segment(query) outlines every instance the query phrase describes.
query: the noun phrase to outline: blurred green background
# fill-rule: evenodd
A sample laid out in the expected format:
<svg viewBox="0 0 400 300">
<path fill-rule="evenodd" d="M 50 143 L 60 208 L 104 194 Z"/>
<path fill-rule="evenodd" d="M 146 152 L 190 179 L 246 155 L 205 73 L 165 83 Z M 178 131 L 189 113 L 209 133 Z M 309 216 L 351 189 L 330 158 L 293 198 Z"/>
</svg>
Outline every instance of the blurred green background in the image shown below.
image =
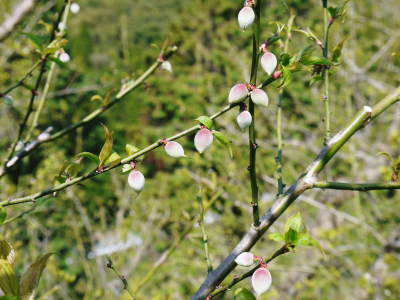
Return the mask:
<svg viewBox="0 0 400 300">
<path fill-rule="evenodd" d="M 113 132 L 115 150 L 124 155 L 125 144 L 129 143 L 141 148 L 193 125 L 196 117 L 213 113 L 226 104 L 230 86 L 249 79 L 251 59 L 251 30 L 241 31 L 237 24 L 237 14 L 243 4 L 241 0 L 192 1 L 176 0 L 88 0 L 79 2 L 81 9 L 78 14 L 71 14 L 68 21 L 66 51 L 71 55 L 71 62 L 58 68 L 38 128 L 42 130 L 50 126 L 60 129 L 79 120 L 101 104 L 89 100 L 95 95 L 118 89 L 124 80 L 138 76 L 157 58 L 162 43 L 166 39 L 179 46 L 179 52 L 171 59 L 173 74 L 159 70 L 141 87 L 94 122 L 42 147 L 1 180 L 0 195 L 2 200 L 39 191 L 52 185 L 63 164 L 81 151 L 99 152 L 104 141 L 102 122 Z M 248 133 L 239 129 L 235 121 L 238 110 L 234 109 L 216 121 L 216 128 L 229 136 L 233 144 L 233 160 L 229 156 L 227 150 L 216 142 L 202 156 L 195 152 L 192 136 L 180 139 L 188 159 L 168 158 L 162 148 L 148 154 L 139 168 L 147 178 L 145 189 L 138 197 L 127 184 L 127 175 L 116 169 L 40 201 L 30 210 L 31 204 L 8 208 L 9 218 L 28 212 L 0 229 L 1 235 L 13 244 L 17 253 L 17 266 L 20 274 L 38 254 L 56 252 L 46 269 L 38 289 L 38 299 L 128 299 L 119 280 L 106 266 L 105 255 L 110 255 L 116 268 L 127 277 L 129 283 L 134 289 L 158 258 L 191 224 L 190 218 L 200 212 L 196 197 L 200 184 L 208 199 L 218 198 L 206 215 L 206 225 L 212 262 L 215 267 L 232 249 L 251 224 L 250 187 L 247 171 L 248 159 Z M 299 248 L 296 253 L 282 256 L 269 265 L 273 278 L 272 288 L 259 299 L 400 299 L 400 204 L 398 191 L 369 192 L 329 191 L 308 191 L 271 227 L 271 232 L 281 231 L 288 216 L 300 211 L 309 230 L 327 252 L 325 258 L 314 248 Z M 331 70 L 332 129 L 336 133 L 360 107 L 373 104 L 400 84 L 399 0 L 365 1 L 349 1 L 346 17 L 332 26 L 330 49 L 346 38 L 340 66 Z M 311 69 L 296 73 L 284 91 L 283 110 L 284 133 L 284 183 L 291 184 L 318 153 L 323 141 L 323 121 L 322 84 L 310 85 Z M 376 153 L 386 151 L 396 158 L 400 153 L 400 107 L 396 105 L 351 140 L 321 174 L 321 179 L 354 182 L 390 181 L 390 162 Z M 196 225 L 176 250 L 137 293 L 137 299 L 188 299 L 204 280 L 207 273 L 200 228 Z M 53 23 L 60 2 L 39 0 L 34 10 L 7 39 L 0 43 L 0 91 L 14 83 L 37 59 L 34 46 L 21 32 L 44 33 L 46 29 L 37 22 Z M 259 148 L 257 163 L 262 212 L 270 206 L 276 192 L 276 120 L 278 83 L 267 89 L 270 100 L 269 107 L 256 109 L 256 125 Z M 262 16 L 262 40 L 276 33 L 277 24 L 285 24 L 289 17 L 288 6 L 296 15 L 295 26 L 302 29 L 310 28 L 322 38 L 323 15 L 320 1 L 315 0 L 264 1 Z M 16 134 L 17 124 L 28 102 L 29 91 L 22 89 L 12 92 L 13 104 L 0 103 L 0 156 L 3 161 Z M 264 237 L 255 247 L 254 253 L 267 257 L 280 246 Z M 292 55 L 312 42 L 299 33 L 294 33 L 288 49 Z M 0 22 L 4 19 L 15 1 L 0 0 Z M 278 42 L 271 50 L 278 54 L 284 52 Z M 249 279 L 236 286 L 250 287 Z M 222 299 L 234 299 L 232 290 Z M 344 1 L 329 1 L 330 5 L 341 5 Z M 229 278 L 244 271 L 238 268 Z M 94 167 L 87 163 L 86 170 Z"/>
</svg>

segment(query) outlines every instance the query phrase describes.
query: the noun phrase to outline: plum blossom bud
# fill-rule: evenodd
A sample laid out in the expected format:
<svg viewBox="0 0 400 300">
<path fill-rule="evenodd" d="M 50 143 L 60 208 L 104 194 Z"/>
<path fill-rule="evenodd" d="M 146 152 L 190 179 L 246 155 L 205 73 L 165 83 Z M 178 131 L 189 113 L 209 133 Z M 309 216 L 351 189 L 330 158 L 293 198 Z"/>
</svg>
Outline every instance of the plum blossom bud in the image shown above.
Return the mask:
<svg viewBox="0 0 400 300">
<path fill-rule="evenodd" d="M 161 65 L 161 69 L 165 70 L 171 73 L 172 73 L 172 64 L 168 61 L 163 61 Z"/>
<path fill-rule="evenodd" d="M 243 252 L 237 256 L 235 260 L 235 261 L 238 265 L 245 266 L 252 266 L 250 265 L 254 264 L 254 256 L 252 253 L 248 252 Z"/>
<path fill-rule="evenodd" d="M 70 61 L 70 57 L 68 53 L 64 52 L 60 54 L 58 58 L 59 58 L 60 61 L 64 63 L 68 63 Z"/>
<path fill-rule="evenodd" d="M 77 3 L 75 2 L 71 4 L 70 8 L 71 12 L 75 14 L 79 13 L 80 9 L 80 5 Z"/>
<path fill-rule="evenodd" d="M 272 76 L 273 79 L 277 79 L 281 77 L 282 73 L 282 72 L 278 70 L 277 72 L 276 70 Z"/>
<path fill-rule="evenodd" d="M 166 152 L 169 156 L 177 158 L 181 157 L 185 157 L 184 150 L 182 146 L 177 142 L 173 141 L 167 141 L 164 147 Z"/>
<path fill-rule="evenodd" d="M 259 295 L 267 291 L 270 287 L 272 282 L 272 278 L 270 272 L 266 268 L 262 267 L 260 267 L 253 273 L 252 278 L 252 286 L 257 295 Z"/>
<path fill-rule="evenodd" d="M 197 150 L 201 153 L 212 144 L 213 140 L 213 136 L 212 132 L 209 129 L 205 128 L 201 128 L 196 134 L 194 139 L 194 143 Z"/>
<path fill-rule="evenodd" d="M 261 59 L 261 65 L 264 71 L 269 75 L 273 74 L 277 66 L 277 60 L 276 56 L 272 53 L 268 51 L 266 51 L 263 55 Z"/>
<path fill-rule="evenodd" d="M 256 89 L 253 90 L 250 95 L 251 99 L 252 100 L 254 104 L 262 106 L 268 106 L 269 99 L 267 94 L 261 89 L 256 88 Z"/>
<path fill-rule="evenodd" d="M 145 178 L 143 174 L 139 171 L 135 170 L 133 170 L 129 173 L 128 178 L 128 184 L 137 192 L 138 192 L 142 191 L 145 183 Z"/>
<path fill-rule="evenodd" d="M 58 27 L 59 31 L 63 31 L 67 28 L 66 27 L 65 23 L 61 22 L 58 24 Z"/>
<path fill-rule="evenodd" d="M 239 25 L 241 29 L 245 29 L 251 25 L 254 21 L 255 19 L 255 14 L 251 6 L 244 6 L 240 11 L 238 15 L 238 19 Z"/>
<path fill-rule="evenodd" d="M 248 91 L 247 86 L 246 84 L 235 84 L 231 89 L 229 93 L 228 99 L 229 103 L 234 103 L 239 102 L 248 95 Z"/>
<path fill-rule="evenodd" d="M 248 128 L 251 124 L 252 122 L 252 118 L 251 114 L 247 111 L 242 111 L 237 117 L 236 119 L 238 126 L 242 129 Z"/>
</svg>

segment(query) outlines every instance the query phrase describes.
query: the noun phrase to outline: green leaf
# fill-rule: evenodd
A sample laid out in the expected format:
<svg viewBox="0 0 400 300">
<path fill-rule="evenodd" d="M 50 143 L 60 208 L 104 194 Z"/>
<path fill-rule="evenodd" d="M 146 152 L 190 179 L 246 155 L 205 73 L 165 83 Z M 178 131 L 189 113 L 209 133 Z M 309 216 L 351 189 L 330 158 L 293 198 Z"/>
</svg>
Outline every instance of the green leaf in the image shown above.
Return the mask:
<svg viewBox="0 0 400 300">
<path fill-rule="evenodd" d="M 7 105 L 12 106 L 13 104 L 13 98 L 9 95 L 3 95 L 4 103 Z"/>
<path fill-rule="evenodd" d="M 213 125 L 213 121 L 210 117 L 206 116 L 201 116 L 197 118 L 196 121 L 198 121 L 203 125 L 207 127 L 209 129 L 211 129 Z"/>
<path fill-rule="evenodd" d="M 238 288 L 240 289 L 236 289 L 234 293 L 234 300 L 256 300 L 256 298 L 251 291 L 245 288 Z"/>
<path fill-rule="evenodd" d="M 286 53 L 282 53 L 280 56 L 280 60 L 279 60 L 282 66 L 288 66 L 291 60 L 291 58 L 290 54 Z"/>
<path fill-rule="evenodd" d="M 281 242 L 285 241 L 285 237 L 282 234 L 278 233 L 272 233 L 268 235 L 268 237 L 269 239 L 274 241 Z"/>
<path fill-rule="evenodd" d="M 109 167 L 112 167 L 120 163 L 121 159 L 121 157 L 118 153 L 114 152 L 106 159 L 105 164 L 109 165 Z"/>
<path fill-rule="evenodd" d="M 302 220 L 301 215 L 302 214 L 298 213 L 297 214 L 290 217 L 288 219 L 285 225 L 285 232 L 289 230 L 290 229 L 292 229 L 297 232 L 300 232 L 302 225 Z"/>
<path fill-rule="evenodd" d="M 394 160 L 393 159 L 391 155 L 389 153 L 385 152 L 381 152 L 377 153 L 377 156 L 384 156 L 390 161 Z"/>
<path fill-rule="evenodd" d="M 1 206 L 0 209 L 0 224 L 1 226 L 4 222 L 7 216 L 7 212 L 5 208 Z"/>
<path fill-rule="evenodd" d="M 335 63 L 339 63 L 339 62 L 342 52 L 343 47 L 346 40 L 347 39 L 344 39 L 336 45 L 333 51 L 332 56 L 332 62 Z"/>
<path fill-rule="evenodd" d="M 127 152 L 128 156 L 130 156 L 139 151 L 140 149 L 135 146 L 130 144 L 126 144 L 125 148 L 126 150 L 126 154 Z"/>
<path fill-rule="evenodd" d="M 106 140 L 103 146 L 99 155 L 100 162 L 100 166 L 104 165 L 104 163 L 112 153 L 113 142 L 113 138 L 109 130 L 106 126 L 103 125 L 104 130 L 105 132 L 105 136 Z"/>
<path fill-rule="evenodd" d="M 47 42 L 48 41 L 48 37 L 46 36 L 37 35 L 30 33 L 22 32 L 22 35 L 24 35 L 41 51 L 43 50 L 44 46 Z"/>
<path fill-rule="evenodd" d="M 18 300 L 18 297 L 16 296 L 0 296 L 0 300 Z"/>
<path fill-rule="evenodd" d="M 59 40 L 55 40 L 50 43 L 45 49 L 43 52 L 45 54 L 53 54 L 55 53 L 64 47 L 68 42 L 66 39 L 61 39 Z"/>
<path fill-rule="evenodd" d="M 222 133 L 217 131 L 213 131 L 213 134 L 216 138 L 218 142 L 219 142 L 228 149 L 229 154 L 232 159 L 233 156 L 232 148 L 231 146 L 232 142 L 230 140 L 226 135 Z"/>
<path fill-rule="evenodd" d="M 325 255 L 325 253 L 323 249 L 319 243 L 314 239 L 313 240 L 312 236 L 307 233 L 300 233 L 298 236 L 296 243 L 296 245 L 301 246 L 312 246 L 318 248 L 318 249 L 321 253 L 321 254 Z"/>
<path fill-rule="evenodd" d="M 82 167 L 79 163 L 75 162 L 71 162 L 73 163 L 68 164 L 64 171 L 67 175 L 69 177 L 74 177 L 78 174 Z"/>
<path fill-rule="evenodd" d="M 313 65 L 331 65 L 331 62 L 326 58 L 322 56 L 306 56 L 301 58 L 300 62 L 304 65 L 308 66 Z"/>
<path fill-rule="evenodd" d="M 313 51 L 314 51 L 315 47 L 314 45 L 309 45 L 305 47 L 297 53 L 290 59 L 290 63 L 291 65 L 301 61 L 303 59 L 308 56 L 310 56 Z"/>
<path fill-rule="evenodd" d="M 51 61 L 55 62 L 58 66 L 63 67 L 67 64 L 65 63 L 64 63 L 59 59 L 58 58 L 53 56 L 49 56 L 48 59 Z"/>
<path fill-rule="evenodd" d="M 6 296 L 18 296 L 19 292 L 18 280 L 15 273 L 13 268 L 9 261 L 5 259 L 0 259 L 0 287 Z"/>
<path fill-rule="evenodd" d="M 296 245 L 299 233 L 293 229 L 291 227 L 289 230 L 285 232 L 285 243 L 290 244 L 292 244 Z"/>
<path fill-rule="evenodd" d="M 48 260 L 52 253 L 47 253 L 36 260 L 28 269 L 23 275 L 21 279 L 20 285 L 21 295 L 21 300 L 26 300 L 33 299 L 42 273 L 46 265 Z"/>
<path fill-rule="evenodd" d="M 282 83 L 278 86 L 281 88 L 285 87 L 286 86 L 291 82 L 293 78 L 293 74 L 291 70 L 287 67 L 282 67 Z"/>
<path fill-rule="evenodd" d="M 0 259 L 2 259 L 6 260 L 11 264 L 13 264 L 15 260 L 15 252 L 12 246 L 5 240 L 0 240 Z"/>
<path fill-rule="evenodd" d="M 94 162 L 98 165 L 100 163 L 100 159 L 95 154 L 88 152 L 82 152 L 76 155 L 78 157 L 83 157 L 88 159 Z"/>
</svg>

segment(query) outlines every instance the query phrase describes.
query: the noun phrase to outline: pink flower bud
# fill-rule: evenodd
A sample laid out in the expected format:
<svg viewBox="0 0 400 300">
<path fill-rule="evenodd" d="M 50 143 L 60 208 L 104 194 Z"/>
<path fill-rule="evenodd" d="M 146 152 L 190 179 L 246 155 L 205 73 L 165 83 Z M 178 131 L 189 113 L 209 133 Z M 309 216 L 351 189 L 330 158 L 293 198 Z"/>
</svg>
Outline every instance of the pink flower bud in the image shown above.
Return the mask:
<svg viewBox="0 0 400 300">
<path fill-rule="evenodd" d="M 255 19 L 255 14 L 251 6 L 244 6 L 240 11 L 238 15 L 238 19 L 239 25 L 241 29 L 245 29 L 251 25 L 254 21 Z"/>
<path fill-rule="evenodd" d="M 267 291 L 270 287 L 272 282 L 272 278 L 270 273 L 266 268 L 262 267 L 260 267 L 253 273 L 252 278 L 252 286 L 257 295 L 259 295 Z"/>
<path fill-rule="evenodd" d="M 281 77 L 282 73 L 282 72 L 278 70 L 277 72 L 276 70 L 272 76 L 273 79 L 277 79 Z"/>
<path fill-rule="evenodd" d="M 248 91 L 247 86 L 246 84 L 235 84 L 231 89 L 229 93 L 228 99 L 229 103 L 234 103 L 239 102 L 248 95 Z"/>
<path fill-rule="evenodd" d="M 201 153 L 212 144 L 213 140 L 213 136 L 212 132 L 208 129 L 207 128 L 203 128 L 199 130 L 195 136 L 194 141 L 195 146 L 197 150 Z"/>
<path fill-rule="evenodd" d="M 241 129 L 243 129 L 247 128 L 251 125 L 252 121 L 252 117 L 250 113 L 247 111 L 243 111 L 238 115 L 236 119 L 237 123 Z"/>
<path fill-rule="evenodd" d="M 243 252 L 236 257 L 235 261 L 238 265 L 245 266 L 251 266 L 253 263 L 254 265 L 254 256 L 252 253 L 248 252 Z"/>
<path fill-rule="evenodd" d="M 171 73 L 172 73 L 172 64 L 168 61 L 163 61 L 161 65 L 161 69 L 165 70 Z"/>
<path fill-rule="evenodd" d="M 182 146 L 177 142 L 173 141 L 169 141 L 165 144 L 165 148 L 164 146 L 166 152 L 169 156 L 177 158 L 181 157 L 185 157 L 184 150 Z"/>
<path fill-rule="evenodd" d="M 277 66 L 277 59 L 275 55 L 273 53 L 266 51 L 263 55 L 261 59 L 261 65 L 265 72 L 269 75 L 270 75 L 273 73 Z"/>
<path fill-rule="evenodd" d="M 145 183 L 145 178 L 143 174 L 139 171 L 135 170 L 133 170 L 129 173 L 128 178 L 128 184 L 137 192 L 139 192 L 144 189 L 143 188 Z"/>
<path fill-rule="evenodd" d="M 261 89 L 257 89 L 257 88 L 253 90 L 250 95 L 251 99 L 252 100 L 254 104 L 262 106 L 268 106 L 269 99 L 267 94 Z"/>
</svg>

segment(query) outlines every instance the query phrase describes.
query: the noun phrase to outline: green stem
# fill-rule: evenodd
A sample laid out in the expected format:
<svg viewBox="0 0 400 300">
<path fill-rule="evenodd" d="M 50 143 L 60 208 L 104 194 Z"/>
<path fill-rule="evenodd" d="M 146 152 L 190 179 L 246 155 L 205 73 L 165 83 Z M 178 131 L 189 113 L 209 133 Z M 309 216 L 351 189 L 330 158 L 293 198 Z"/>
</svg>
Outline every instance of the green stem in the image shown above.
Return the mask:
<svg viewBox="0 0 400 300">
<path fill-rule="evenodd" d="M 111 269 L 121 281 L 123 285 L 124 291 L 125 289 L 132 300 L 134 300 L 135 299 L 134 294 L 131 290 L 129 286 L 128 282 L 125 276 L 120 273 L 114 266 L 114 265 L 110 257 L 108 255 L 107 258 L 107 268 Z"/>
<path fill-rule="evenodd" d="M 325 113 L 325 119 L 324 117 L 325 125 L 325 129 L 324 144 L 326 145 L 330 138 L 331 132 L 331 126 L 330 122 L 331 116 L 330 110 L 329 91 L 329 72 L 327 68 L 324 68 L 322 75 L 324 84 L 323 93 L 323 98 Z M 324 20 L 324 39 L 323 56 L 328 59 L 329 45 L 329 32 L 330 26 L 328 18 L 329 13 L 328 10 L 328 0 L 323 0 Z"/>
<path fill-rule="evenodd" d="M 207 270 L 209 274 L 213 269 L 209 253 L 208 240 L 208 236 L 205 228 L 204 219 L 205 210 L 204 209 L 204 204 L 202 196 L 202 192 L 200 190 L 200 196 L 199 194 L 198 199 L 200 207 L 200 216 L 199 223 L 198 221 L 202 234 L 202 239 L 204 247 L 205 257 L 205 258 L 207 265 Z"/>
<path fill-rule="evenodd" d="M 56 65 L 53 61 L 50 65 L 50 70 L 46 79 L 45 85 L 42 93 L 31 125 L 28 131 L 27 138 L 24 140 L 29 141 L 33 131 L 38 126 L 39 118 L 44 106 L 45 101 L 47 97 L 53 77 Z M 57 28 L 59 28 L 59 24 L 62 24 L 60 32 L 55 37 L 60 38 L 64 36 L 70 9 L 71 1 L 68 1 L 63 13 L 61 20 L 61 23 L 57 24 Z M 58 57 L 60 51 L 56 51 L 55 57 Z"/>
<path fill-rule="evenodd" d="M 317 182 L 313 184 L 313 188 L 327 189 L 344 190 L 364 191 L 377 190 L 391 190 L 400 189 L 400 183 L 398 182 L 380 183 L 356 183 L 334 182 L 328 182 L 320 181 L 322 182 Z"/>
<path fill-rule="evenodd" d="M 253 102 L 249 99 L 249 112 L 252 117 L 252 122 L 249 128 L 249 171 L 251 188 L 252 198 L 252 202 L 253 224 L 256 228 L 260 225 L 259 217 L 258 194 L 257 176 L 256 171 L 256 155 L 257 145 L 256 141 L 255 118 L 255 107 Z M 259 56 L 260 32 L 260 28 L 261 0 L 256 2 L 255 9 L 256 19 L 255 21 L 252 42 L 253 51 L 252 53 L 251 74 L 250 83 L 256 85 L 257 79 L 257 75 Z"/>
</svg>

